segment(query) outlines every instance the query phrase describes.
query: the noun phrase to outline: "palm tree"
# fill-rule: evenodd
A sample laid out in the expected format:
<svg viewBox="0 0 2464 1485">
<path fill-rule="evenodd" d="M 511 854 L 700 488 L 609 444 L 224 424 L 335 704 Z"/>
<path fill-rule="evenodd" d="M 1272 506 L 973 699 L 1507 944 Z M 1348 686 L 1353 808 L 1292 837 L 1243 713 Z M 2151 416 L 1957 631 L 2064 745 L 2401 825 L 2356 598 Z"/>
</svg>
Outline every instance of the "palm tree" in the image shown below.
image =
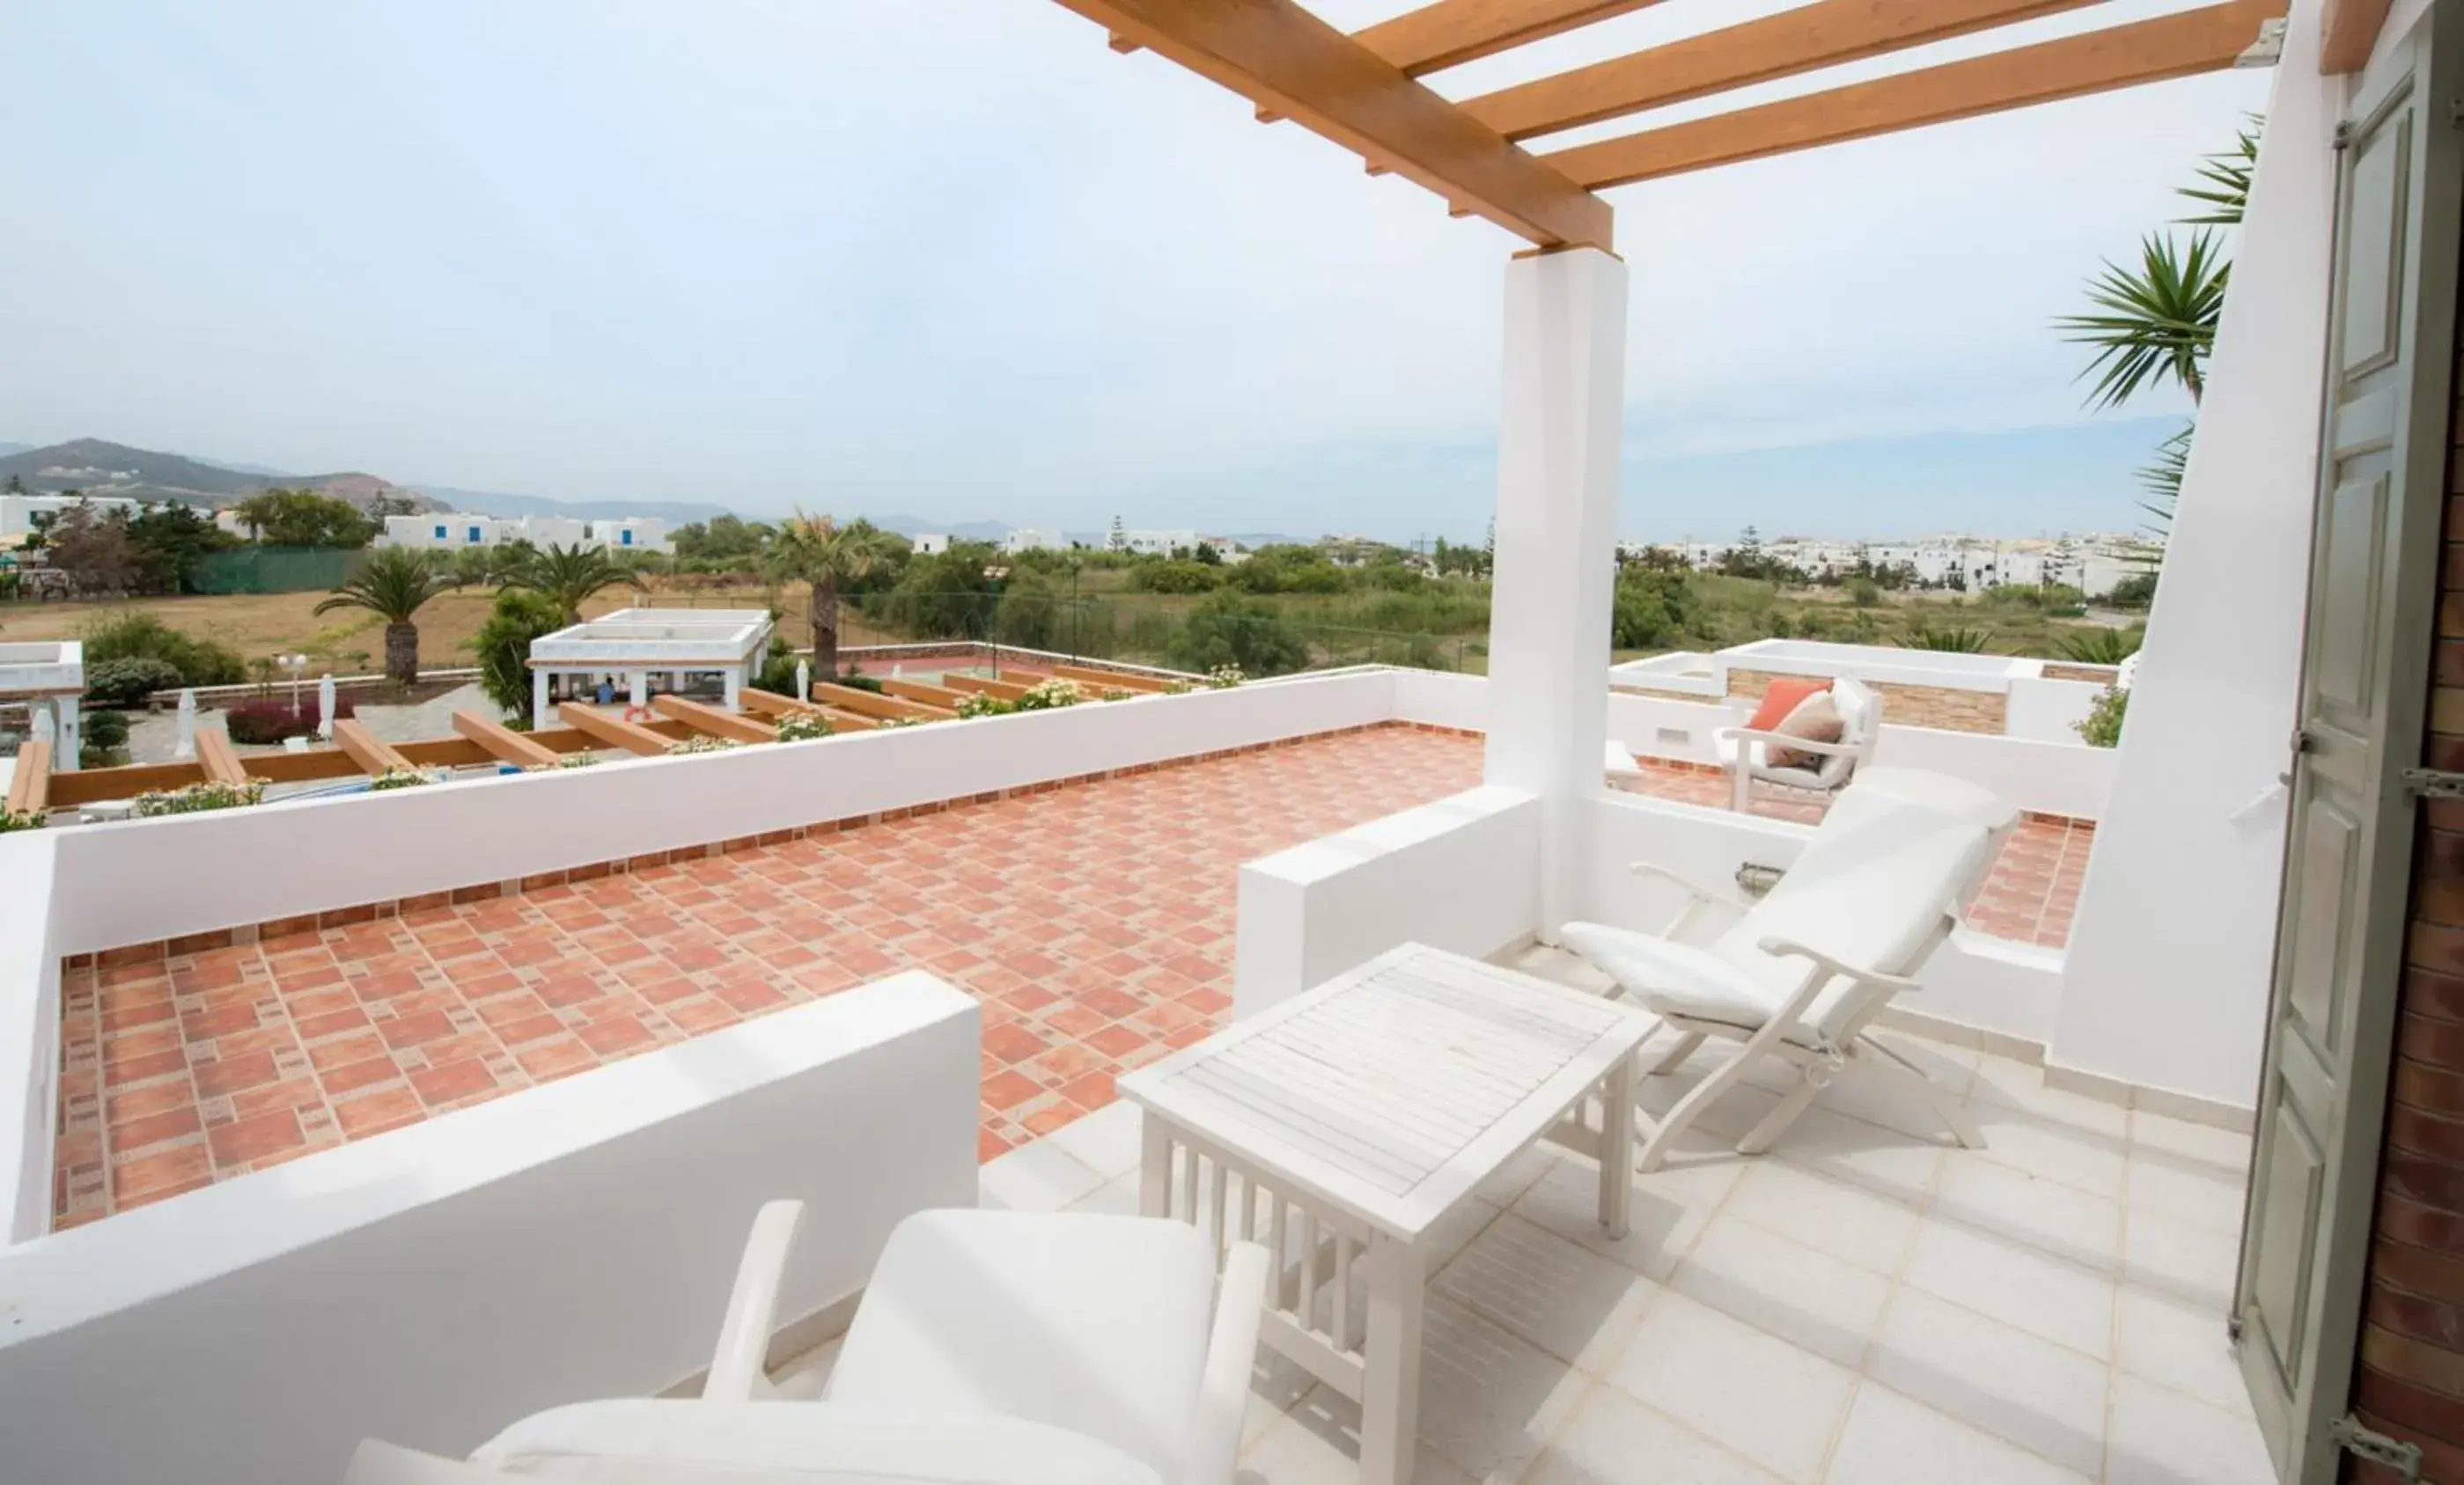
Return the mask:
<svg viewBox="0 0 2464 1485">
<path fill-rule="evenodd" d="M 582 622 L 582 603 L 611 587 L 629 586 L 639 592 L 645 588 L 638 576 L 610 557 L 605 549 L 578 544 L 568 547 L 551 543 L 508 566 L 498 579 L 502 586 L 538 592 L 559 604 L 568 625 Z"/>
<path fill-rule="evenodd" d="M 895 550 L 889 535 L 862 520 L 841 527 L 829 516 L 809 517 L 800 510 L 779 527 L 772 544 L 772 562 L 780 577 L 808 581 L 812 588 L 808 613 L 815 672 L 825 678 L 836 677 L 839 626 L 839 583 L 858 580 L 873 573 Z"/>
<path fill-rule="evenodd" d="M 2101 372 L 2089 399 L 2091 406 L 2116 407 L 2145 388 L 2167 380 L 2179 382 L 2196 405 L 2204 391 L 2203 374 L 2229 282 L 2230 266 L 2212 230 L 2193 232 L 2185 251 L 2168 235 L 2151 234 L 2143 240 L 2141 266 L 2135 273 L 2109 263 L 2089 287 L 2089 298 L 2100 313 L 2060 317 L 2057 322 L 2070 340 L 2099 347 L 2082 375 Z"/>
<path fill-rule="evenodd" d="M 422 553 L 403 548 L 382 548 L 371 554 L 358 574 L 315 606 L 315 615 L 341 609 L 361 609 L 385 620 L 385 671 L 390 679 L 407 686 L 418 679 L 418 632 L 413 619 L 428 601 L 459 584 Z"/>
</svg>

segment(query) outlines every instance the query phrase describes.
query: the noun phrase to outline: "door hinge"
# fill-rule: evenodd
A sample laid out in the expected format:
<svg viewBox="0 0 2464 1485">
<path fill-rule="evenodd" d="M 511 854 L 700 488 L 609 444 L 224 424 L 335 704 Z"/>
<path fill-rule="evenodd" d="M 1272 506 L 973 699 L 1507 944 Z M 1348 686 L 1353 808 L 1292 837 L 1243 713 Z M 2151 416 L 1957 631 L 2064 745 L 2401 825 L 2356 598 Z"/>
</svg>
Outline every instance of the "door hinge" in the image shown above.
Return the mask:
<svg viewBox="0 0 2464 1485">
<path fill-rule="evenodd" d="M 2332 147 L 2340 152 L 2348 148 L 2351 140 L 2352 130 L 2350 121 L 2340 121 L 2335 127 L 2332 137 Z"/>
<path fill-rule="evenodd" d="M 2418 1481 L 2423 1453 L 2417 1444 L 2400 1441 L 2364 1426 L 2353 1414 L 2346 1414 L 2334 1422 L 2328 1430 L 2330 1442 L 2357 1457 L 2397 1472 L 2408 1485 Z"/>
<path fill-rule="evenodd" d="M 2408 768 L 2401 775 L 2404 791 L 2409 794 L 2428 798 L 2464 797 L 2464 774 L 2419 768 Z"/>
</svg>

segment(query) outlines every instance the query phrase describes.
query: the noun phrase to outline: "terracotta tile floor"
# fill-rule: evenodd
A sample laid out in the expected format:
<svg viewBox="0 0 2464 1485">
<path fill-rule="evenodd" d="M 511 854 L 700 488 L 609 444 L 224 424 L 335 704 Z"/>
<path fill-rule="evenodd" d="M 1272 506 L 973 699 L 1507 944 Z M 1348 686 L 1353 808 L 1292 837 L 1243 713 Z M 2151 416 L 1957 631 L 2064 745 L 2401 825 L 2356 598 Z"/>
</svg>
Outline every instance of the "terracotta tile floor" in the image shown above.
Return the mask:
<svg viewBox="0 0 2464 1485">
<path fill-rule="evenodd" d="M 2024 818 L 2006 841 L 1967 919 L 1978 930 L 2022 943 L 2059 948 L 2066 944 L 2086 870 L 2095 827 L 2091 821 Z M 1726 810 L 1729 807 L 1731 783 L 1727 775 L 1700 769 L 1661 767 L 1645 764 L 1639 775 L 1626 776 L 1619 786 L 1633 793 Z M 1751 811 L 1758 816 L 1814 824 L 1820 819 L 1823 806 L 1805 796 L 1757 790 Z"/>
<path fill-rule="evenodd" d="M 1470 737 L 1385 729 L 869 826 L 856 831 L 146 964 L 70 972 L 65 982 L 56 1225 L 82 1222 L 548 1081 L 909 968 L 925 968 L 977 994 L 984 1005 L 981 1153 L 988 1158 L 1111 1102 L 1113 1076 L 1207 1034 L 1228 1008 L 1238 863 L 1476 784 L 1481 743 Z M 2010 937 L 2059 943 L 2085 863 L 2086 831 L 2029 825 L 2005 852 L 1978 911 Z M 1725 805 L 1725 784 L 1716 775 L 1650 770 L 1649 793 Z"/>
<path fill-rule="evenodd" d="M 495 1097 L 909 968 L 925 968 L 974 992 L 984 1003 L 982 1153 L 988 1157 L 1111 1102 L 1114 1075 L 1205 1035 L 1229 1006 L 1237 863 L 1477 784 L 1481 743 L 1472 737 L 1384 729 L 907 819 L 805 841 L 146 964 L 73 972 L 66 979 L 55 1217 L 62 1228 Z"/>
</svg>

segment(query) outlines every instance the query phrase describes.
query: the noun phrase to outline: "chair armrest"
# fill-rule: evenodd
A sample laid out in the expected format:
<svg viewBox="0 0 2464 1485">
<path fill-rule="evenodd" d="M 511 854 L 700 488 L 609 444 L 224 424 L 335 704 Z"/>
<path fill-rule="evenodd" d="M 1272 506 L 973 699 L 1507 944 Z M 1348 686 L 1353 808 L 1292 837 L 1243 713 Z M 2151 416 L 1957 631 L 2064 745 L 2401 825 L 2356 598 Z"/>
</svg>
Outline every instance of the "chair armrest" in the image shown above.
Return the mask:
<svg viewBox="0 0 2464 1485">
<path fill-rule="evenodd" d="M 1761 939 L 1756 946 L 1762 952 L 1777 957 L 1799 957 L 1809 960 L 1832 975 L 1841 976 L 1879 988 L 1898 992 L 1909 992 L 1921 989 L 1920 982 L 1903 976 L 1851 965 L 1804 945 L 1775 936 Z"/>
<path fill-rule="evenodd" d="M 1825 755 L 1853 755 L 1861 752 L 1861 743 L 1843 740 L 1834 743 L 1815 741 L 1774 732 L 1735 728 L 1720 730 L 1717 735 L 1749 741 L 1764 741 L 1793 751 Z"/>
<path fill-rule="evenodd" d="M 1660 937 L 1674 939 L 1687 927 L 1698 910 L 1705 906 L 1718 906 L 1743 909 L 1748 906 L 1737 892 L 1708 886 L 1677 870 L 1650 861 L 1637 861 L 1629 863 L 1629 869 L 1639 876 L 1657 878 L 1675 884 L 1688 894 L 1689 900 L 1661 932 Z"/>
<path fill-rule="evenodd" d="M 1232 1242 L 1222 1269 L 1182 1485 L 1232 1485 L 1245 1413 L 1263 1308 L 1271 1261 L 1266 1248 L 1251 1241 Z"/>
<path fill-rule="evenodd" d="M 803 1203 L 792 1199 L 765 1203 L 758 1213 L 743 1252 L 702 1394 L 705 1400 L 746 1401 L 771 1394 L 765 1366 L 785 1264 L 803 1214 Z"/>
</svg>

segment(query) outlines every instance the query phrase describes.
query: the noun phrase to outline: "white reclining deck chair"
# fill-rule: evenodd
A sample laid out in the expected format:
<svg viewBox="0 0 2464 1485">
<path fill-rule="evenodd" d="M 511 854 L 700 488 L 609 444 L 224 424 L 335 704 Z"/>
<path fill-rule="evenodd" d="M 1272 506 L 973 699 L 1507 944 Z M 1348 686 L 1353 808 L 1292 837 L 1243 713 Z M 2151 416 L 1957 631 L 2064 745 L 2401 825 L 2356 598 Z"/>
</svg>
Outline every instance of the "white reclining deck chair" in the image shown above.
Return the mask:
<svg viewBox="0 0 2464 1485">
<path fill-rule="evenodd" d="M 1229 1243 L 1220 1281 L 1207 1236 L 1186 1222 L 1090 1214 L 933 1211 L 907 1217 L 892 1233 L 835 1362 L 823 1402 L 779 1400 L 762 1371 L 783 1270 L 803 1207 L 784 1200 L 762 1208 L 744 1254 L 701 1399 L 618 1399 L 560 1407 L 517 1422 L 460 1464 L 369 1440 L 354 1458 L 345 1485 L 501 1485 L 510 1478 L 586 1481 L 593 1485 L 1232 1485 L 1267 1275 L 1267 1251 L 1252 1242 Z"/>
<path fill-rule="evenodd" d="M 1732 780 L 1732 808 L 1739 813 L 1748 812 L 1754 781 L 1834 797 L 1849 784 L 1859 769 L 1870 762 L 1880 736 L 1883 710 L 1879 697 L 1861 682 L 1843 676 L 1833 681 L 1829 693 L 1844 727 L 1837 742 L 1822 743 L 1743 727 L 1718 729 L 1714 735 L 1720 756 Z M 1808 761 L 1772 766 L 1768 759 L 1773 747 L 1812 754 Z"/>
<path fill-rule="evenodd" d="M 1670 1072 L 1712 1036 L 1743 1042 L 1737 1054 L 1686 1093 L 1653 1130 L 1637 1166 L 1643 1172 L 1660 1168 L 1677 1136 L 1768 1053 L 1796 1064 L 1799 1082 L 1736 1147 L 1749 1155 L 1768 1149 L 1837 1073 L 1850 1066 L 1902 1088 L 1930 1107 L 1964 1147 L 1982 1147 L 1983 1136 L 1954 1096 L 1864 1032 L 1895 994 L 1917 988 L 1916 976 L 1979 887 L 2016 812 L 1986 791 L 1954 779 L 1904 770 L 1875 769 L 1837 797 L 1808 845 L 1767 896 L 1746 907 L 1736 892 L 1707 888 L 1651 862 L 1633 863 L 1636 872 L 1674 883 L 1691 895 L 1683 909 L 1659 935 L 1578 921 L 1562 928 L 1562 941 L 1682 1035 L 1646 1076 Z M 1745 909 L 1735 923 L 1702 948 L 1678 941 L 1702 907 L 1723 904 Z"/>
</svg>

